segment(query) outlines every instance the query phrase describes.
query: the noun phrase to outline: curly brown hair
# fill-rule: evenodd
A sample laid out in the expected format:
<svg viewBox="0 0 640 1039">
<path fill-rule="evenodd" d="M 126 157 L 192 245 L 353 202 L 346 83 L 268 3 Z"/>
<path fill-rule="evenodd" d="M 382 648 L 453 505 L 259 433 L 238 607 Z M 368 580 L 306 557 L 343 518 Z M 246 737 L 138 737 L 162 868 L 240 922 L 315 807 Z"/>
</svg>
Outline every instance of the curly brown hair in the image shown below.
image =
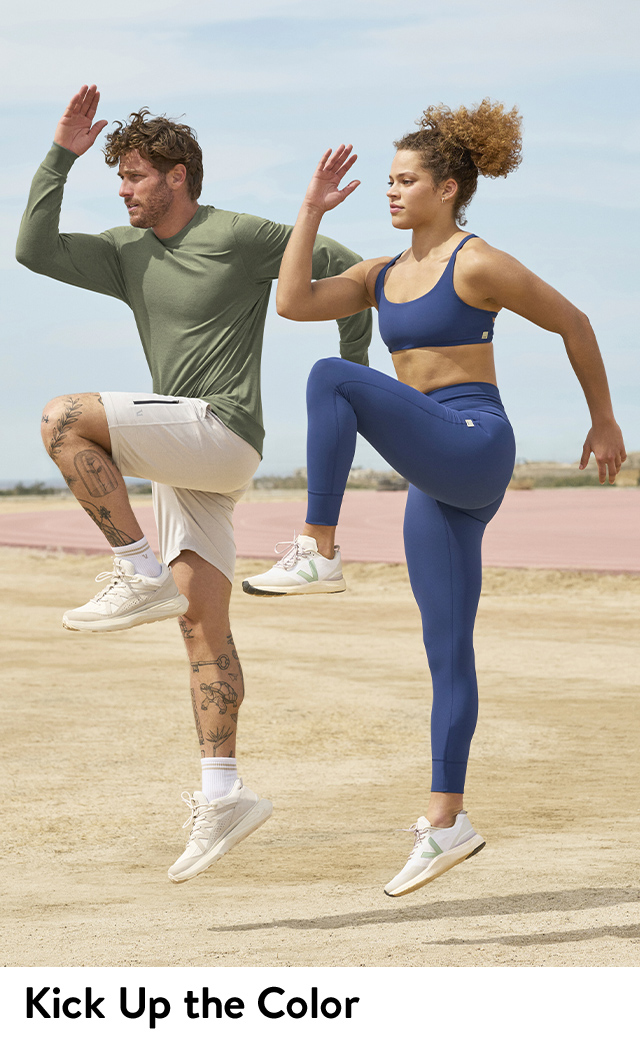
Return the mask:
<svg viewBox="0 0 640 1039">
<path fill-rule="evenodd" d="M 521 161 L 521 118 L 516 107 L 505 113 L 503 105 L 487 98 L 471 109 L 462 106 L 454 111 L 442 104 L 428 107 L 417 122 L 421 128 L 393 143 L 397 150 L 405 149 L 420 152 L 423 167 L 430 172 L 437 185 L 450 177 L 459 184 L 454 205 L 454 217 L 463 227 L 466 222 L 464 213 L 477 188 L 478 173 L 489 178 L 504 177 L 518 167 Z"/>
<path fill-rule="evenodd" d="M 195 201 L 201 194 L 203 175 L 202 153 L 194 130 L 186 125 L 175 122 L 163 115 L 148 118 L 151 114 L 146 107 L 137 112 L 131 113 L 128 124 L 116 121 L 116 129 L 106 136 L 104 151 L 106 163 L 111 167 L 115 166 L 125 154 L 135 150 L 158 170 L 165 174 L 177 164 L 184 164 L 187 172 L 187 185 L 191 200 Z"/>
</svg>

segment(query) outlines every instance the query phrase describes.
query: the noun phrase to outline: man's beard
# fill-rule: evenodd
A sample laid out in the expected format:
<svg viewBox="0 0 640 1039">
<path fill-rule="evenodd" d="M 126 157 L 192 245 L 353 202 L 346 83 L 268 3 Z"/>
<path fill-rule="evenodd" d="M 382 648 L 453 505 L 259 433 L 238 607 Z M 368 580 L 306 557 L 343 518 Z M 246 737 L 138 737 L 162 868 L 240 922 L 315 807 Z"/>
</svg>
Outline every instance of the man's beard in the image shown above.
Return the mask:
<svg viewBox="0 0 640 1039">
<path fill-rule="evenodd" d="M 173 201 L 173 193 L 167 185 L 163 185 L 146 198 L 145 203 L 140 203 L 137 211 L 133 213 L 129 212 L 131 225 L 140 228 L 149 228 L 158 224 L 168 211 Z"/>
</svg>

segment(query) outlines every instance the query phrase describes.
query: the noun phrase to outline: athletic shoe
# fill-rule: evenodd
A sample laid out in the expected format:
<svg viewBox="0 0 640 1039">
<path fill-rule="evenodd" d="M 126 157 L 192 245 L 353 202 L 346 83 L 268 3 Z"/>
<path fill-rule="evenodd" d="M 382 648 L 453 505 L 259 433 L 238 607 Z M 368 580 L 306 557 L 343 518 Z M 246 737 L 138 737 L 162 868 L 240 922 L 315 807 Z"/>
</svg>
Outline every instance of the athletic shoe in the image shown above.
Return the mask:
<svg viewBox="0 0 640 1039">
<path fill-rule="evenodd" d="M 476 833 L 468 819 L 466 811 L 462 810 L 457 814 L 455 824 L 448 828 L 432 827 L 426 817 L 420 817 L 415 825 L 411 827 L 409 832 L 415 832 L 414 845 L 406 865 L 386 886 L 384 890 L 387 895 L 400 896 L 411 892 L 431 881 L 459 863 L 480 851 L 485 845 L 484 839 Z"/>
<path fill-rule="evenodd" d="M 135 573 L 135 568 L 131 560 L 114 558 L 113 571 L 99 574 L 96 578 L 98 582 L 112 578 L 108 585 L 85 605 L 65 613 L 63 617 L 63 627 L 78 631 L 116 631 L 159 620 L 180 616 L 188 610 L 188 599 L 180 594 L 168 566 L 163 563 L 160 576 L 153 578 Z"/>
<path fill-rule="evenodd" d="M 346 583 L 342 574 L 339 546 L 336 546 L 332 561 L 318 553 L 316 540 L 310 536 L 298 535 L 293 541 L 276 545 L 277 552 L 281 544 L 289 546 L 282 558 L 268 571 L 243 581 L 242 587 L 246 593 L 254 595 L 275 595 L 329 593 L 346 591 Z"/>
<path fill-rule="evenodd" d="M 179 883 L 189 880 L 205 870 L 240 841 L 249 835 L 267 820 L 272 813 L 272 803 L 265 799 L 259 799 L 257 795 L 243 786 L 239 778 L 228 795 L 209 802 L 201 791 L 195 792 L 193 796 L 183 792 L 182 798 L 190 808 L 192 814 L 183 827 L 192 826 L 185 851 L 169 869 L 168 874 L 170 880 Z"/>
</svg>

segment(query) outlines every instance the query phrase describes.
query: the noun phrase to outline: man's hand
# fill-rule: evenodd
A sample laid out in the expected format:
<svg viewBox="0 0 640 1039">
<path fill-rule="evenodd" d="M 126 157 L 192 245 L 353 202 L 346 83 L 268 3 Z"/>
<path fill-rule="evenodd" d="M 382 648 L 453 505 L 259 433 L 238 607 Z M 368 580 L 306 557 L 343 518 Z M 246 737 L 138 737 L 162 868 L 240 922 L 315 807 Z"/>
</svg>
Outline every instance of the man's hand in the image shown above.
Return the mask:
<svg viewBox="0 0 640 1039">
<path fill-rule="evenodd" d="M 100 94 L 95 85 L 89 86 L 83 85 L 80 89 L 72 98 L 56 129 L 54 137 L 54 142 L 78 155 L 84 154 L 94 143 L 98 135 L 107 124 L 108 120 L 101 120 L 92 125 L 97 110 Z"/>
</svg>

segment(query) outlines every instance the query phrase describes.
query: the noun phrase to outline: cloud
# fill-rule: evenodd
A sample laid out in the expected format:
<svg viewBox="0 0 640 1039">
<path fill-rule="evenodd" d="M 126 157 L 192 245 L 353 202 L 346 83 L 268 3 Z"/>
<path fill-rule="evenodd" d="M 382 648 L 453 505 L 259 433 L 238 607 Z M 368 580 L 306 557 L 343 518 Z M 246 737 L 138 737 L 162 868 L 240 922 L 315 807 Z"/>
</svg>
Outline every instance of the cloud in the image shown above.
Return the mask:
<svg viewBox="0 0 640 1039">
<path fill-rule="evenodd" d="M 5 20 L 0 80 L 5 105 L 20 106 L 70 92 L 84 75 L 108 89 L 108 100 L 118 101 L 143 92 L 145 96 L 289 94 L 293 105 L 300 96 L 313 94 L 319 105 L 333 105 L 340 96 L 347 105 L 353 97 L 392 89 L 400 105 L 409 83 L 423 92 L 474 89 L 503 90 L 537 82 L 540 88 L 576 75 L 591 78 L 607 69 L 617 74 L 636 69 L 640 7 L 635 0 L 620 0 L 606 5 L 597 0 L 544 0 L 515 7 L 510 0 L 459 0 L 445 9 L 413 0 L 394 10 L 380 0 L 355 0 L 348 4 L 325 0 L 322 9 L 294 0 L 241 1 L 229 7 L 209 3 L 159 8 L 145 0 L 123 14 L 108 6 L 94 8 L 67 0 L 52 7 L 37 0 L 27 0 Z M 326 96 L 318 95 L 319 83 L 326 88 Z"/>
</svg>

